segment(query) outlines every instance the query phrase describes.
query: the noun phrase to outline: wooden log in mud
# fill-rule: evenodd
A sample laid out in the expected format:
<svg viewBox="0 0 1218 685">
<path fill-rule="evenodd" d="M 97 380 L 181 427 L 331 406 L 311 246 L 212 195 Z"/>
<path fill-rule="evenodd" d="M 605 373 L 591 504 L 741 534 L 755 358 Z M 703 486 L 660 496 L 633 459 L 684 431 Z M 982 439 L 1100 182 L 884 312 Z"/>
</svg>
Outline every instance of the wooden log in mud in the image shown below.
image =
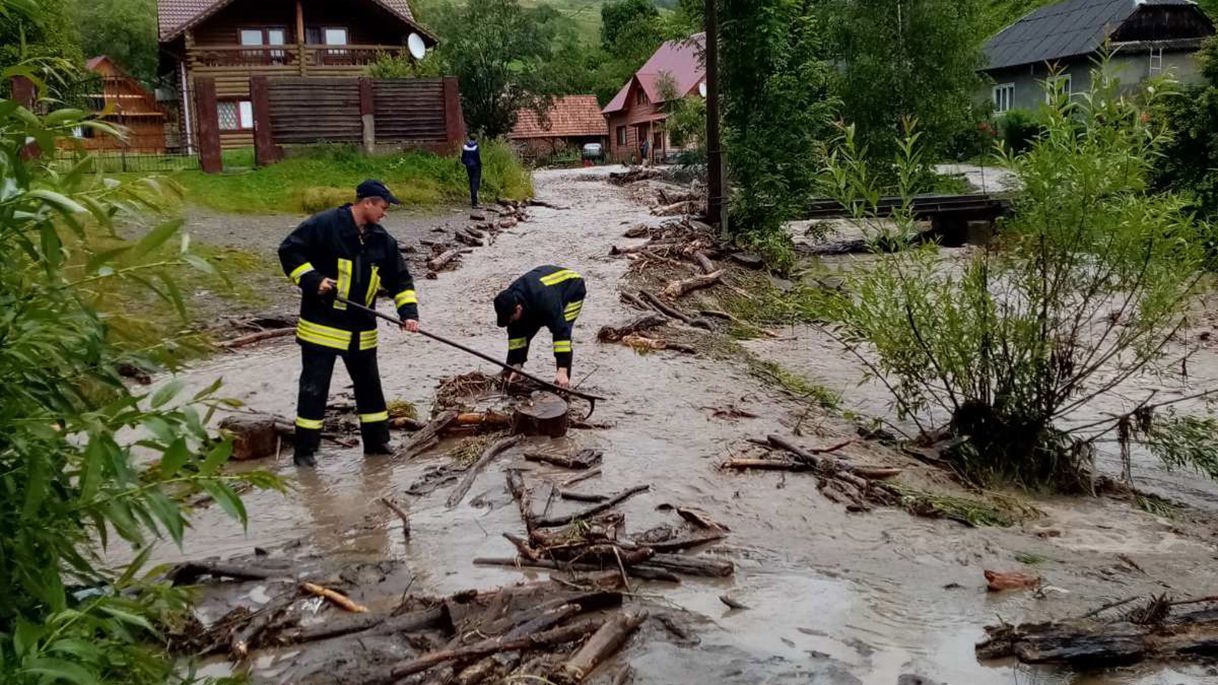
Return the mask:
<svg viewBox="0 0 1218 685">
<path fill-rule="evenodd" d="M 591 494 L 579 493 L 568 490 L 560 490 L 558 492 L 559 497 L 567 500 L 591 503 L 599 503 L 608 500 L 609 496 L 601 494 Z"/>
<path fill-rule="evenodd" d="M 628 335 L 640 333 L 665 325 L 668 320 L 657 314 L 647 314 L 619 327 L 605 326 L 600 329 L 597 336 L 599 342 L 618 342 Z"/>
<path fill-rule="evenodd" d="M 592 635 L 588 640 L 561 668 L 562 677 L 572 683 L 580 683 L 599 665 L 619 651 L 629 638 L 648 617 L 648 611 L 624 612 L 613 616 Z"/>
<path fill-rule="evenodd" d="M 570 406 L 565 400 L 552 393 L 546 392 L 537 392 L 526 402 L 518 405 L 513 409 L 512 429 L 513 433 L 535 436 L 542 435 L 556 438 L 565 436 L 569 427 Z"/>
<path fill-rule="evenodd" d="M 700 556 L 694 556 L 670 554 L 655 554 L 647 561 L 648 565 L 667 570 L 680 574 L 707 577 L 726 577 L 734 575 L 734 565 L 731 561 Z"/>
<path fill-rule="evenodd" d="M 726 535 L 717 531 L 656 542 L 635 542 L 634 544 L 650 548 L 659 553 L 680 551 L 697 547 L 723 539 Z"/>
<path fill-rule="evenodd" d="M 475 558 L 474 565 L 518 568 L 523 567 L 586 573 L 594 573 L 609 570 L 616 570 L 616 566 L 609 564 L 595 564 L 578 562 L 558 561 L 549 559 L 499 558 Z M 676 574 L 668 570 L 645 564 L 626 566 L 626 572 L 629 576 L 640 579 L 679 583 L 681 579 Z"/>
<path fill-rule="evenodd" d="M 193 584 L 199 579 L 205 576 L 210 576 L 214 578 L 227 578 L 239 581 L 266 580 L 277 578 L 291 578 L 293 574 L 290 570 L 279 570 L 239 564 L 214 561 L 195 561 L 178 564 L 166 574 L 166 578 L 172 585 L 188 585 Z"/>
<path fill-rule="evenodd" d="M 657 510 L 665 511 L 669 510 L 673 511 L 684 520 L 696 526 L 700 529 L 723 532 L 731 532 L 727 526 L 712 519 L 707 513 L 692 507 L 674 505 L 666 503 L 658 506 Z"/>
<path fill-rule="evenodd" d="M 411 612 L 396 616 L 365 614 L 340 615 L 331 617 L 319 624 L 303 627 L 293 632 L 284 634 L 281 639 L 288 643 L 298 643 L 318 641 L 358 633 L 367 633 L 371 635 L 385 635 L 409 633 L 438 628 L 443 624 L 444 613 L 441 606 Z"/>
<path fill-rule="evenodd" d="M 603 451 L 592 449 L 583 449 L 571 456 L 537 452 L 527 452 L 523 455 L 526 461 L 546 463 L 572 470 L 584 470 L 601 463 L 603 456 Z"/>
<path fill-rule="evenodd" d="M 463 251 L 459 248 L 450 249 L 427 261 L 427 265 L 429 269 L 436 272 L 444 270 L 449 264 L 459 256 Z"/>
<path fill-rule="evenodd" d="M 632 239 L 646 237 L 650 234 L 650 227 L 646 224 L 640 223 L 630 227 L 623 233 L 623 237 Z"/>
<path fill-rule="evenodd" d="M 665 303 L 653 293 L 646 290 L 640 290 L 640 298 L 648 303 L 653 307 L 666 315 L 684 322 L 688 325 L 709 330 L 711 329 L 711 324 L 704 320 L 691 317 L 671 306 Z"/>
<path fill-rule="evenodd" d="M 681 343 L 658 339 L 648 338 L 638 334 L 631 334 L 624 337 L 621 341 L 623 344 L 637 351 L 644 350 L 658 351 L 669 350 L 681 352 L 687 354 L 694 354 L 698 351 L 695 347 Z"/>
<path fill-rule="evenodd" d="M 441 433 L 455 421 L 459 413 L 455 411 L 445 411 L 438 415 L 424 428 L 416 433 L 408 443 L 399 449 L 395 457 L 404 460 L 410 460 L 438 444 Z"/>
<path fill-rule="evenodd" d="M 1056 622 L 1027 623 L 1018 625 L 1006 624 L 986 627 L 987 636 L 975 646 L 978 659 L 987 660 L 1013 657 L 1024 663 L 1065 665 L 1079 670 L 1131 664 L 1151 660 L 1183 660 L 1218 655 L 1218 609 L 1213 606 L 1189 611 L 1174 611 L 1175 604 L 1161 597 L 1153 597 L 1114 620 L 1102 620 L 1092 617 Z"/>
<path fill-rule="evenodd" d="M 387 508 L 399 518 L 402 524 L 404 537 L 408 543 L 411 535 L 411 530 L 409 518 L 407 512 L 394 502 L 387 498 L 382 497 L 378 500 Z"/>
<path fill-rule="evenodd" d="M 707 254 L 701 251 L 698 251 L 693 253 L 692 257 L 705 275 L 709 275 L 718 271 L 717 267 Z"/>
<path fill-rule="evenodd" d="M 455 425 L 462 427 L 476 427 L 491 430 L 507 429 L 511 426 L 512 421 L 511 416 L 492 411 L 485 412 L 474 412 L 462 413 L 458 415 L 455 421 Z"/>
<path fill-rule="evenodd" d="M 453 661 L 473 659 L 504 652 L 552 647 L 581 640 L 597 631 L 604 622 L 597 620 L 589 620 L 578 623 L 513 639 L 499 638 L 488 639 L 468 646 L 431 652 L 420 657 L 392 665 L 381 673 L 370 676 L 366 682 L 370 685 L 389 685 L 410 676 Z"/>
<path fill-rule="evenodd" d="M 369 609 L 355 602 L 348 597 L 336 591 L 313 583 L 306 582 L 301 584 L 301 589 L 316 596 L 322 597 L 346 611 L 353 613 L 367 613 Z"/>
<path fill-rule="evenodd" d="M 419 420 L 407 417 L 395 417 L 390 419 L 389 425 L 391 429 L 403 430 L 410 432 L 417 432 L 426 428 L 427 424 Z"/>
<path fill-rule="evenodd" d="M 494 458 L 518 444 L 523 440 L 523 436 L 517 435 L 499 440 L 487 447 L 479 458 L 468 470 L 458 485 L 450 495 L 446 503 L 449 509 L 457 506 L 467 493 L 479 474 Z"/>
<path fill-rule="evenodd" d="M 571 514 L 544 518 L 536 521 L 535 526 L 542 528 L 547 528 L 563 526 L 578 520 L 589 518 L 614 507 L 637 494 L 648 491 L 651 485 L 641 485 L 630 489 L 601 503 L 588 508 L 582 511 Z"/>
<path fill-rule="evenodd" d="M 657 311 L 654 307 L 645 302 L 637 296 L 627 292 L 621 291 L 619 295 L 620 300 L 638 309 L 646 311 Z"/>
<path fill-rule="evenodd" d="M 462 231 L 454 234 L 454 239 L 461 244 L 471 247 L 480 248 L 485 246 L 484 241 L 480 238 L 474 237 Z"/>
<path fill-rule="evenodd" d="M 668 299 L 675 300 L 680 298 L 695 290 L 709 287 L 721 281 L 724 272 L 720 270 L 711 273 L 699 275 L 688 279 L 674 281 L 664 288 L 661 294 Z"/>
<path fill-rule="evenodd" d="M 296 332 L 296 327 L 286 327 L 283 328 L 261 331 L 242 336 L 217 343 L 217 346 L 224 349 L 236 349 L 267 340 L 290 336 Z"/>
<path fill-rule="evenodd" d="M 609 254 L 612 256 L 621 256 L 652 253 L 662 256 L 658 250 L 673 249 L 679 246 L 677 243 L 669 241 L 652 241 L 647 243 L 639 245 L 622 247 L 615 246 L 611 246 Z"/>
<path fill-rule="evenodd" d="M 247 657 L 251 648 L 270 625 L 276 621 L 292 604 L 298 596 L 298 592 L 294 589 L 275 598 L 251 617 L 248 623 L 241 629 L 235 632 L 229 643 L 230 656 L 239 661 Z"/>
<path fill-rule="evenodd" d="M 256 415 L 239 414 L 226 417 L 219 423 L 219 428 L 233 434 L 233 451 L 232 458 L 239 461 L 254 460 L 275 456 L 278 452 L 281 442 L 280 419 L 271 415 Z"/>
<path fill-rule="evenodd" d="M 536 519 L 532 509 L 532 501 L 530 493 L 525 485 L 522 472 L 516 469 L 509 469 L 506 474 L 508 489 L 516 502 L 527 531 L 532 534 L 536 526 Z"/>
</svg>

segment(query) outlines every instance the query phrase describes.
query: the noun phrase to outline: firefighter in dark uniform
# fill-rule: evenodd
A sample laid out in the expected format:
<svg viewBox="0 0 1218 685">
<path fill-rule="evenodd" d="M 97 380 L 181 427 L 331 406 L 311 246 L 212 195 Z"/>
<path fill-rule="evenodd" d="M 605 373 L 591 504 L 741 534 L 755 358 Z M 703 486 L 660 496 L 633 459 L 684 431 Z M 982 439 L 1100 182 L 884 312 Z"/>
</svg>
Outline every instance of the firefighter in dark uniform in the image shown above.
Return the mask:
<svg viewBox="0 0 1218 685">
<path fill-rule="evenodd" d="M 575 271 L 557 266 L 548 265 L 536 268 L 516 280 L 494 299 L 498 327 L 507 327 L 508 343 L 507 364 L 520 369 L 527 360 L 531 340 L 543 326 L 551 331 L 556 367 L 555 386 L 569 387 L 573 356 L 572 335 L 574 325 L 581 312 L 586 293 L 585 281 Z"/>
<path fill-rule="evenodd" d="M 280 244 L 279 255 L 284 273 L 301 289 L 302 297 L 297 336 L 302 352 L 302 370 L 299 387 L 294 461 L 299 466 L 315 466 L 329 389 L 336 358 L 342 357 L 354 385 L 365 455 L 391 454 L 387 408 L 381 386 L 377 361 L 377 318 L 337 300 L 336 295 L 374 308 L 378 291 L 382 286 L 393 298 L 405 331 L 418 332 L 417 298 L 412 279 L 395 239 L 379 225 L 390 204 L 401 204 L 382 182 L 369 180 L 357 186 L 357 202 L 314 215 L 302 223 Z"/>
</svg>

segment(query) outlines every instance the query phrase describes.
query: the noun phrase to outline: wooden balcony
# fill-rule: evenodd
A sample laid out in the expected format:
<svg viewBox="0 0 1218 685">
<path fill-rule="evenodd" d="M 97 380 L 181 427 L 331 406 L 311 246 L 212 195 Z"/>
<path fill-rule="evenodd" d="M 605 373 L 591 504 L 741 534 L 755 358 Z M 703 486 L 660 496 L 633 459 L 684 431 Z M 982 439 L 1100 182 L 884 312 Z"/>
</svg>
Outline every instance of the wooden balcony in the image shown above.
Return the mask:
<svg viewBox="0 0 1218 685">
<path fill-rule="evenodd" d="M 296 45 L 272 46 L 194 45 L 189 49 L 188 56 L 191 68 L 200 71 L 221 71 L 246 70 L 253 72 L 289 73 L 307 76 L 312 74 L 323 75 L 361 70 L 368 65 L 374 63 L 383 55 L 404 55 L 409 54 L 404 46 L 384 45 L 351 45 L 337 46 L 307 45 L 302 48 Z"/>
</svg>

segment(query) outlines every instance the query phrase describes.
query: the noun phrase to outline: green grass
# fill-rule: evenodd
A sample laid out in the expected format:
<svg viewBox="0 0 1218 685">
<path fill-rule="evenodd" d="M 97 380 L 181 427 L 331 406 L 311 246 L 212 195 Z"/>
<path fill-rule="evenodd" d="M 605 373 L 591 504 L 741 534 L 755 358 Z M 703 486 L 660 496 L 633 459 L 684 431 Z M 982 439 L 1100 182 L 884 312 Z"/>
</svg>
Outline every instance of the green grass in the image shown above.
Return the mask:
<svg viewBox="0 0 1218 685">
<path fill-rule="evenodd" d="M 793 373 L 776 363 L 771 361 L 761 360 L 750 354 L 748 360 L 748 367 L 750 374 L 759 379 L 777 386 L 803 399 L 813 402 L 823 408 L 828 409 L 837 409 L 841 402 L 841 396 L 836 392 L 832 390 Z"/>
<path fill-rule="evenodd" d="M 1039 554 L 1031 552 L 1017 552 L 1014 557 L 1016 561 L 1022 564 L 1035 566 L 1049 562 L 1052 559 Z"/>
<path fill-rule="evenodd" d="M 902 506 L 915 515 L 946 518 L 960 522 L 973 527 L 1010 527 L 1020 520 L 1029 517 L 1030 511 L 1010 511 L 1008 507 L 972 499 L 924 492 L 905 487 L 897 486 L 901 493 Z"/>
<path fill-rule="evenodd" d="M 230 151 L 225 154 L 226 169 L 239 169 L 214 176 L 196 171 L 180 171 L 169 176 L 183 187 L 187 201 L 222 212 L 235 213 L 311 213 L 352 200 L 356 184 L 368 178 L 376 178 L 385 182 L 402 201 L 405 208 L 430 208 L 469 201 L 465 170 L 456 158 L 418 152 L 370 157 L 349 146 L 315 146 L 297 151 L 296 155 L 275 165 L 253 169 L 249 151 Z M 482 196 L 487 199 L 522 199 L 532 195 L 531 175 L 506 144 L 498 141 L 488 141 L 482 144 L 483 168 Z"/>
</svg>

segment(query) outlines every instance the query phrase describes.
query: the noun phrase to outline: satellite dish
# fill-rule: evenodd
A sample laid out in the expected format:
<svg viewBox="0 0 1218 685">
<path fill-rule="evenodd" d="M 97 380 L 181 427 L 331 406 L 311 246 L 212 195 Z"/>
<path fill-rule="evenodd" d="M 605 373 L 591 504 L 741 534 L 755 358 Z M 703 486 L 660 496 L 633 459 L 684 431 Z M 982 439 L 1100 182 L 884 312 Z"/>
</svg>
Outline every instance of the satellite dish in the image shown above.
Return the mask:
<svg viewBox="0 0 1218 685">
<path fill-rule="evenodd" d="M 707 83 L 704 81 L 699 84 L 698 89 L 699 95 L 703 98 L 707 98 L 708 92 Z"/>
<path fill-rule="evenodd" d="M 408 37 L 407 44 L 410 54 L 417 60 L 422 60 L 426 55 L 427 50 L 426 45 L 422 37 L 416 33 L 411 33 Z"/>
</svg>

